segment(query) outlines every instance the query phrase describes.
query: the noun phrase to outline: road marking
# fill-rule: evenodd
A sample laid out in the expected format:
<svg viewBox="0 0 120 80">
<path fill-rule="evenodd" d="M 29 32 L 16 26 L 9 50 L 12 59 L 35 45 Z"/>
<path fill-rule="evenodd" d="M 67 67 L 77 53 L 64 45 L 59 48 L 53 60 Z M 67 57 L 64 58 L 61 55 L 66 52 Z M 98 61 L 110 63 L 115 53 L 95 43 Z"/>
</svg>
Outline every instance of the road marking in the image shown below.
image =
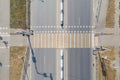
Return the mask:
<svg viewBox="0 0 120 80">
<path fill-rule="evenodd" d="M 74 32 L 74 48 L 76 48 L 76 34 L 75 36 L 76 32 Z"/>
<path fill-rule="evenodd" d="M 50 33 L 48 33 L 48 49 L 50 46 Z"/>
<path fill-rule="evenodd" d="M 45 31 L 46 32 L 42 31 L 42 33 L 40 30 L 38 34 L 37 32 L 39 31 L 37 31 L 34 36 L 34 47 L 37 48 L 41 47 L 42 48 L 58 48 L 56 47 L 61 48 L 89 48 L 91 45 L 91 41 L 92 37 L 90 35 L 91 33 L 87 31 L 79 31 L 81 32 L 77 31 L 67 31 L 69 32 L 65 31 L 57 31 L 59 32 L 54 31 L 50 32 L 52 31 L 48 32 L 50 31 L 47 32 Z M 73 27 L 75 27 L 74 25 Z"/>
<path fill-rule="evenodd" d="M 42 44 L 43 46 L 42 41 L 42 33 L 40 34 L 41 40 L 41 47 L 42 49 Z"/>
<path fill-rule="evenodd" d="M 2 49 L 6 48 L 9 49 L 9 45 L 8 47 L 0 47 Z"/>
<path fill-rule="evenodd" d="M 90 48 L 91 38 L 90 40 L 91 36 L 91 33 L 89 31 L 89 38 L 88 36 L 89 39 L 88 48 Z"/>
<path fill-rule="evenodd" d="M 80 45 L 81 47 L 79 48 L 83 48 L 83 33 L 80 33 L 80 42 L 81 40 Z"/>
<path fill-rule="evenodd" d="M 46 32 L 46 48 L 48 48 L 48 32 Z"/>
<path fill-rule="evenodd" d="M 46 47 L 46 31 L 45 34 L 45 40 L 44 38 L 45 42 L 45 49 Z"/>
<path fill-rule="evenodd" d="M 67 44 L 66 48 L 68 48 L 68 32 L 66 38 L 67 36 L 66 40 L 67 38 L 66 42 L 67 40 L 66 44 Z"/>
<path fill-rule="evenodd" d="M 86 33 L 84 33 L 84 48 L 86 48 Z"/>
<path fill-rule="evenodd" d="M 40 45 L 39 47 L 40 44 L 39 39 L 40 41 L 39 35 L 39 33 L 37 37 L 38 37 L 38 44 L 37 44 L 39 49 Z"/>
<path fill-rule="evenodd" d="M 52 48 L 53 48 L 54 42 L 54 38 L 53 37 L 54 37 L 52 32 Z"/>
<path fill-rule="evenodd" d="M 71 32 L 70 34 L 70 49 L 72 45 L 72 43 Z"/>
<path fill-rule="evenodd" d="M 56 33 L 56 48 L 58 48 L 57 43 L 58 45 L 58 39 L 57 41 L 58 37 L 58 35 L 57 37 L 58 33 Z"/>
<path fill-rule="evenodd" d="M 79 37 L 80 39 L 79 32 L 77 32 L 77 36 L 78 40 L 77 38 L 78 42 L 77 40 L 78 43 L 77 44 L 79 49 L 80 45 L 79 47 L 80 43 L 80 41 Z"/>
</svg>

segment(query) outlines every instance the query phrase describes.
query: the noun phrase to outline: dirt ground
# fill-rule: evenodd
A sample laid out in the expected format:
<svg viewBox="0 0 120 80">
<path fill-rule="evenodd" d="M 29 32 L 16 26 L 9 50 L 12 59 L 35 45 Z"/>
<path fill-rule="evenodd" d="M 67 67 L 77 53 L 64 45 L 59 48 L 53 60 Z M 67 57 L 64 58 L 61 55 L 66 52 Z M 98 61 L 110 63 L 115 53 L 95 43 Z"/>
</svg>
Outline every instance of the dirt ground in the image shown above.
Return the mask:
<svg viewBox="0 0 120 80">
<path fill-rule="evenodd" d="M 10 47 L 10 80 L 20 80 L 21 76 L 22 69 L 23 65 L 24 55 L 25 55 L 26 47 L 21 47 L 13 46 L 15 47 Z"/>
<path fill-rule="evenodd" d="M 108 8 L 107 12 L 106 21 L 106 26 L 105 24 L 106 28 L 114 28 L 114 22 L 115 16 L 114 18 L 115 10 L 115 0 L 109 0 Z"/>
<path fill-rule="evenodd" d="M 26 0 L 10 0 L 10 12 L 11 10 L 10 15 L 10 27 L 13 28 L 17 28 L 26 29 Z"/>
<path fill-rule="evenodd" d="M 110 63 L 111 63 L 111 61 L 114 61 L 115 59 L 114 47 L 113 46 L 106 46 L 105 48 L 109 49 L 109 51 L 103 53 L 100 53 L 101 57 L 104 56 L 104 57 L 107 56 L 108 59 L 109 59 L 109 60 L 104 60 L 105 66 L 106 66 L 107 76 L 108 79 L 107 80 L 115 80 L 115 77 L 116 76 L 115 73 L 117 72 L 115 70 L 110 67 Z M 100 64 L 100 61 L 99 61 L 99 66 L 98 67 L 100 67 L 98 68 L 99 69 L 99 80 L 105 80 L 103 74 L 102 74 L 102 69 Z M 110 61 L 109 60 L 110 60 Z"/>
</svg>

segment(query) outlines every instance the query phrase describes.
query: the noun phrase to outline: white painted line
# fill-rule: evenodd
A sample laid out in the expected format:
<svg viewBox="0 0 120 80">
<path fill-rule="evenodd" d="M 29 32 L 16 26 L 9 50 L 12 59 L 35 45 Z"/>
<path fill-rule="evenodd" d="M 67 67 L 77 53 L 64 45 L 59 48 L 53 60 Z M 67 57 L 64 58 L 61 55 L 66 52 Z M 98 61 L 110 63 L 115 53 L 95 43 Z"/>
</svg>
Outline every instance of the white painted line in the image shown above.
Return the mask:
<svg viewBox="0 0 120 80">
<path fill-rule="evenodd" d="M 6 48 L 9 49 L 9 46 L 5 47 L 0 47 L 2 49 Z"/>
<path fill-rule="evenodd" d="M 57 37 L 58 39 L 57 35 L 58 37 L 58 33 L 56 33 L 56 48 L 58 48 L 57 43 L 58 45 Z"/>
<path fill-rule="evenodd" d="M 82 38 L 83 40 L 82 33 L 80 31 L 80 48 L 84 47 L 81 45 L 83 44 L 82 41 L 83 41 Z"/>
<path fill-rule="evenodd" d="M 10 67 L 10 65 L 4 65 L 1 67 Z"/>
<path fill-rule="evenodd" d="M 39 34 L 37 34 L 38 36 L 37 35 L 38 40 L 38 44 L 35 45 L 38 45 L 38 49 L 40 46 L 39 47 L 40 44 L 39 39 L 40 41 Z"/>
<path fill-rule="evenodd" d="M 34 43 L 34 48 L 36 48 L 35 45 L 35 34 L 34 36 L 34 41 L 33 39 Z"/>
<path fill-rule="evenodd" d="M 76 28 L 76 26 L 73 27 Z"/>
<path fill-rule="evenodd" d="M 66 48 L 68 48 L 68 33 L 66 33 L 67 35 L 67 36 L 66 40 L 67 38 L 66 42 L 67 40 L 66 44 L 67 44 Z"/>
<path fill-rule="evenodd" d="M 53 47 L 54 41 L 53 34 L 52 32 L 52 49 Z"/>
<path fill-rule="evenodd" d="M 45 44 L 45 49 L 46 47 L 46 40 L 47 42 L 46 37 L 46 31 L 45 33 L 45 40 L 44 38 L 45 42 L 44 40 Z"/>
<path fill-rule="evenodd" d="M 41 36 L 41 49 L 43 44 L 42 42 L 42 32 L 40 38 Z"/>
<path fill-rule="evenodd" d="M 50 33 L 48 33 L 48 48 L 50 48 Z"/>
<path fill-rule="evenodd" d="M 84 33 L 84 48 L 86 48 L 86 33 Z"/>
<path fill-rule="evenodd" d="M 70 49 L 72 46 L 72 41 L 71 32 L 70 35 Z"/>
<path fill-rule="evenodd" d="M 2 36 L 9 37 L 10 35 L 9 34 L 7 35 L 0 34 L 0 36 Z"/>
<path fill-rule="evenodd" d="M 76 33 L 74 31 L 74 49 L 76 46 L 76 34 L 75 36 Z"/>
<path fill-rule="evenodd" d="M 89 33 L 88 36 L 89 40 L 87 41 L 89 41 L 88 44 L 88 48 L 90 48 L 91 38 L 91 33 Z"/>
<path fill-rule="evenodd" d="M 64 47 L 64 31 L 63 33 L 63 49 Z"/>
<path fill-rule="evenodd" d="M 80 34 L 78 30 L 77 34 L 78 32 L 78 48 L 80 48 L 80 38 L 79 40 L 80 37 L 79 36 Z"/>
</svg>

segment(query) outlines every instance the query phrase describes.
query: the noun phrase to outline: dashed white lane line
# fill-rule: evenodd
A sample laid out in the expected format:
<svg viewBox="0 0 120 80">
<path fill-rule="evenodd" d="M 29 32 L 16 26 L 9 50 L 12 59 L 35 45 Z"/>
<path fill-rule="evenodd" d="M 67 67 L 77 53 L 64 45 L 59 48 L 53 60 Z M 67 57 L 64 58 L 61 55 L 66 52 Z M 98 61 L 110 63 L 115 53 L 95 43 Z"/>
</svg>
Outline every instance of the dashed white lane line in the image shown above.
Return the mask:
<svg viewBox="0 0 120 80">
<path fill-rule="evenodd" d="M 72 46 L 72 34 L 70 32 L 70 49 Z"/>
<path fill-rule="evenodd" d="M 57 35 L 58 37 L 58 34 L 56 34 L 56 46 L 58 49 L 57 43 L 58 43 L 57 39 L 58 39 Z"/>
<path fill-rule="evenodd" d="M 77 34 L 78 32 L 78 49 L 80 46 L 80 42 L 79 35 L 80 35 L 78 31 Z"/>
</svg>

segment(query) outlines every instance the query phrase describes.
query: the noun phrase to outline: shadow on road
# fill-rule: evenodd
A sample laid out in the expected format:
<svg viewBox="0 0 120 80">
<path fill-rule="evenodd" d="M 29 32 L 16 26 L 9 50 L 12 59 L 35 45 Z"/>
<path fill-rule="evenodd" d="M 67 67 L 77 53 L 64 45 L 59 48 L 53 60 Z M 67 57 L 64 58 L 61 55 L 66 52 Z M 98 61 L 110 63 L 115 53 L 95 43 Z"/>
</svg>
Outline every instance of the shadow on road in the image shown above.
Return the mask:
<svg viewBox="0 0 120 80">
<path fill-rule="evenodd" d="M 47 78 L 50 78 L 50 80 L 54 80 L 53 79 L 52 73 L 49 73 L 49 75 L 46 73 L 40 73 L 38 70 L 37 66 L 37 62 L 36 58 L 34 54 L 34 51 L 31 44 L 30 37 L 28 36 L 29 45 L 32 55 L 32 60 L 34 64 L 36 72 L 38 75 L 41 75 Z"/>
</svg>

